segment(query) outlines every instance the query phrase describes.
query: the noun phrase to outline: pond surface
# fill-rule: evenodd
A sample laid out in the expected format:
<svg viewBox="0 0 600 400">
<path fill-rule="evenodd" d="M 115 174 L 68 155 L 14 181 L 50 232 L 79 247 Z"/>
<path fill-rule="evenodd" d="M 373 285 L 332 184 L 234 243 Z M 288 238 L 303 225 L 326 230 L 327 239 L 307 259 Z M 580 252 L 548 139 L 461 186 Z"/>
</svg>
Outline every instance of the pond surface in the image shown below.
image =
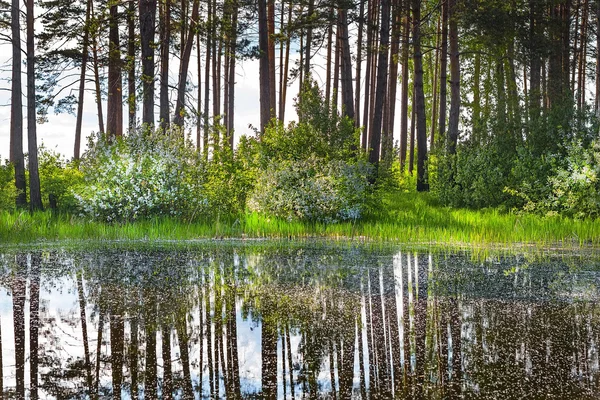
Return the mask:
<svg viewBox="0 0 600 400">
<path fill-rule="evenodd" d="M 549 399 L 583 399 L 600 397 L 598 345 L 600 329 L 599 307 L 600 261 L 586 256 L 554 256 L 539 260 L 524 256 L 495 256 L 477 260 L 467 253 L 418 253 L 396 249 L 376 250 L 361 247 L 284 244 L 274 246 L 202 245 L 192 248 L 109 248 L 90 250 L 44 249 L 0 252 L 1 387 L 8 398 L 143 398 L 152 399 L 233 398 L 299 399 L 303 398 L 362 399 L 414 398 Z"/>
</svg>

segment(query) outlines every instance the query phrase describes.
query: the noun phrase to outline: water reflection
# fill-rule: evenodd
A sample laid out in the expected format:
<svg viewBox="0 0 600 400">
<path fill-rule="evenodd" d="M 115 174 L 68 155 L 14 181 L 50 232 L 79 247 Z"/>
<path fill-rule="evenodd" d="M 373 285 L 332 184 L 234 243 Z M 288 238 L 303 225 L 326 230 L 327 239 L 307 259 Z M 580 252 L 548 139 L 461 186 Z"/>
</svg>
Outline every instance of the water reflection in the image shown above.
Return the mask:
<svg viewBox="0 0 600 400">
<path fill-rule="evenodd" d="M 573 259 L 556 259 L 541 263 L 518 257 L 493 258 L 476 262 L 461 254 L 420 254 L 349 248 L 307 248 L 267 249 L 230 246 L 191 251 L 175 250 L 34 251 L 0 254 L 0 383 L 2 398 L 136 398 L 190 399 L 199 398 L 331 399 L 444 398 L 595 398 L 600 393 L 598 347 L 598 284 L 600 276 L 596 265 Z"/>
</svg>

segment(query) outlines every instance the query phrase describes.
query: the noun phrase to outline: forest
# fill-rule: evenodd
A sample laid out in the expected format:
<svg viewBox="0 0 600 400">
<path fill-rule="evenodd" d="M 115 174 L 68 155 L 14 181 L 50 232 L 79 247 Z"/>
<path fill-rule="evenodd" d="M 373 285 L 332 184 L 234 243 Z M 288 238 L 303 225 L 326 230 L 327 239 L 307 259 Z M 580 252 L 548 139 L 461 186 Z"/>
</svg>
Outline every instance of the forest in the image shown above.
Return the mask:
<svg viewBox="0 0 600 400">
<path fill-rule="evenodd" d="M 497 230 L 529 220 L 534 228 L 557 229 L 552 239 L 599 237 L 592 226 L 600 211 L 600 144 L 598 140 L 600 107 L 600 1 L 582 0 L 272 0 L 146 0 L 128 1 L 0 0 L 0 38 L 12 52 L 5 91 L 10 91 L 10 159 L 0 166 L 0 208 L 5 229 L 33 229 L 35 218 L 20 212 L 28 208 L 50 221 L 49 213 L 73 224 L 73 220 L 114 224 L 170 219 L 184 223 L 213 221 L 226 233 L 247 233 L 249 225 L 277 221 L 283 235 L 305 234 L 304 228 L 281 228 L 284 224 L 310 224 L 312 231 L 327 234 L 328 224 L 346 224 L 342 235 L 366 233 L 365 223 L 391 222 L 407 225 L 452 225 L 439 214 L 458 212 L 453 220 L 499 220 Z M 255 99 L 261 124 L 236 132 L 236 86 L 241 65 L 259 61 L 259 87 Z M 37 130 L 52 113 L 73 113 L 76 117 L 73 152 L 66 155 L 40 145 Z M 98 124 L 94 132 L 83 132 L 84 102 L 95 102 Z M 288 103 L 293 103 L 297 118 L 285 114 Z M 279 228 L 257 227 L 256 236 Z M 23 145 L 26 128 L 27 150 Z"/>
</svg>

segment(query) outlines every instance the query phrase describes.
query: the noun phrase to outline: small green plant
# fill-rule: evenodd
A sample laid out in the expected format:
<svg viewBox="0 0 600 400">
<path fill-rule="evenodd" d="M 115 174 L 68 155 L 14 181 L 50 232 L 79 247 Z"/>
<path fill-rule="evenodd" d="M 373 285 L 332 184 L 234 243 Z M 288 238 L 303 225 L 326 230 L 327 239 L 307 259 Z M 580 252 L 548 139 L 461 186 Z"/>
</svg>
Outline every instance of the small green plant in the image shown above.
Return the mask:
<svg viewBox="0 0 600 400">
<path fill-rule="evenodd" d="M 74 190 L 79 186 L 83 184 L 83 174 L 77 167 L 77 163 L 67 161 L 64 157 L 57 152 L 42 146 L 39 148 L 39 164 L 40 182 L 43 202 L 45 208 L 56 208 L 62 212 L 75 212 L 77 205 L 77 201 L 74 194 Z"/>
</svg>

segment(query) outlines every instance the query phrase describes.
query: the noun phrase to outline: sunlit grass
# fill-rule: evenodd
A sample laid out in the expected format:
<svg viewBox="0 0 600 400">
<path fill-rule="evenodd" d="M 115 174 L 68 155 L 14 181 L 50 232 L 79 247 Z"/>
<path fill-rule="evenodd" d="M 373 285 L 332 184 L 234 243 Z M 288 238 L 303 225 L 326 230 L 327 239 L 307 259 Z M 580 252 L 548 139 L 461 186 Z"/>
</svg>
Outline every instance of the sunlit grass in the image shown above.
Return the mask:
<svg viewBox="0 0 600 400">
<path fill-rule="evenodd" d="M 449 245 L 455 247 L 480 246 L 521 246 L 575 248 L 598 246 L 600 241 L 600 222 L 593 220 L 574 220 L 556 216 L 548 217 L 526 214 L 503 213 L 495 209 L 479 210 L 455 209 L 439 206 L 426 194 L 396 192 L 386 196 L 383 205 L 377 211 L 362 221 L 332 224 L 310 223 L 283 220 L 253 213 L 232 217 L 190 222 L 164 218 L 158 218 L 122 224 L 107 224 L 67 215 L 54 215 L 49 212 L 31 214 L 27 212 L 0 213 L 0 243 L 27 243 L 41 241 L 87 240 L 191 240 L 207 238 L 277 238 L 284 239 L 323 238 L 362 241 L 381 241 L 408 244 L 434 245 Z"/>
</svg>

